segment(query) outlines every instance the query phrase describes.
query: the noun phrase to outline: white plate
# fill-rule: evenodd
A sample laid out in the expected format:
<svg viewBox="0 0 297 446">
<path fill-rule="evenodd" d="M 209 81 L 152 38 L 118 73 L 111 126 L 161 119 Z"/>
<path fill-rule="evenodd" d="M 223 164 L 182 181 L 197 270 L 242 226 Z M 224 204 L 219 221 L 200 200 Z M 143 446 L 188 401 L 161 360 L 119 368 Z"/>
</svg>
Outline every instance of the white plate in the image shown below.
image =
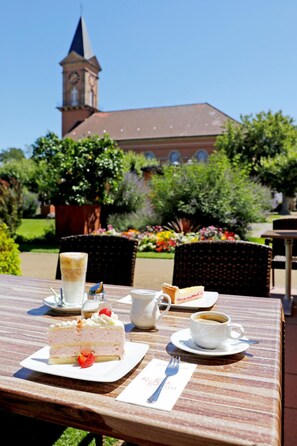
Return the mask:
<svg viewBox="0 0 297 446">
<path fill-rule="evenodd" d="M 171 341 L 174 345 L 176 347 L 188 352 L 198 355 L 212 357 L 231 355 L 235 354 L 240 353 L 248 349 L 249 344 L 242 342 L 238 340 L 233 340 L 227 341 L 225 345 L 219 348 L 210 350 L 199 347 L 194 343 L 191 337 L 189 329 L 184 329 L 174 333 L 171 337 Z M 243 339 L 248 340 L 244 336 Z"/>
<path fill-rule="evenodd" d="M 209 292 L 205 291 L 203 297 L 194 300 L 179 304 L 172 304 L 171 307 L 176 309 L 181 308 L 190 309 L 195 310 L 201 308 L 208 308 L 214 305 L 218 298 L 218 293 L 216 292 Z M 132 302 L 132 299 L 130 295 L 128 295 L 123 298 L 121 298 L 118 302 L 129 304 L 133 303 Z M 160 292 L 157 292 L 156 297 L 160 294 L 161 294 L 161 290 Z"/>
<path fill-rule="evenodd" d="M 126 341 L 124 359 L 118 360 L 95 363 L 90 367 L 86 368 L 82 368 L 78 365 L 68 364 L 50 365 L 48 364 L 49 354 L 49 346 L 45 347 L 39 350 L 21 362 L 20 365 L 31 370 L 58 376 L 89 381 L 104 382 L 113 382 L 119 379 L 125 375 L 136 366 L 139 361 L 143 358 L 149 348 L 148 344 L 130 342 Z"/>
<path fill-rule="evenodd" d="M 176 309 L 181 308 L 192 309 L 194 310 L 200 308 L 208 308 L 214 305 L 216 302 L 218 298 L 218 293 L 216 292 L 211 292 L 205 291 L 203 296 L 204 297 L 193 300 L 178 304 L 172 304 L 171 307 Z"/>
<path fill-rule="evenodd" d="M 58 306 L 53 295 L 52 295 L 43 299 L 43 304 L 50 308 L 54 311 L 64 313 L 80 313 L 81 311 L 82 305 L 78 305 L 72 306 L 69 305 L 60 307 L 61 306 Z"/>
</svg>

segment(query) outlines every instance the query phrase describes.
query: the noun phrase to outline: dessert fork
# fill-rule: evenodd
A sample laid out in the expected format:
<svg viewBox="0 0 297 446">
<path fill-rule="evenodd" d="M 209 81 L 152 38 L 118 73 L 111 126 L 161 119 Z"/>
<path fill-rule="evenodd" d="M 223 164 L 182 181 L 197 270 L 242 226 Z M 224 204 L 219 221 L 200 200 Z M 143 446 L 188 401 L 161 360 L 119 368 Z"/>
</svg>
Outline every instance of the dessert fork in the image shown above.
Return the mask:
<svg viewBox="0 0 297 446">
<path fill-rule="evenodd" d="M 152 403 L 158 400 L 160 393 L 163 388 L 168 377 L 177 374 L 179 369 L 179 364 L 180 360 L 179 357 L 172 357 L 169 362 L 165 370 L 165 377 L 154 392 L 147 400 L 148 403 Z"/>
</svg>

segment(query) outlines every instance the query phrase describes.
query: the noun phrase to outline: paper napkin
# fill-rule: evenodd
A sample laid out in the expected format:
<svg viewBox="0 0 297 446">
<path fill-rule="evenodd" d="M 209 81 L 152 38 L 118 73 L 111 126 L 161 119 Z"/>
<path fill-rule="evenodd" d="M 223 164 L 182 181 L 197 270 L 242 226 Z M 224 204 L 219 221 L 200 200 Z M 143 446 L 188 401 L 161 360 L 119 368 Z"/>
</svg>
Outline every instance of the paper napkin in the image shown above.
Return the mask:
<svg viewBox="0 0 297 446">
<path fill-rule="evenodd" d="M 147 400 L 156 389 L 165 376 L 165 370 L 169 361 L 153 359 L 120 394 L 115 400 L 162 410 L 170 411 L 181 394 L 186 385 L 190 379 L 197 365 L 181 362 L 180 364 L 178 373 L 176 375 L 168 377 L 157 401 L 153 403 L 147 403 Z"/>
<path fill-rule="evenodd" d="M 132 298 L 130 294 L 129 294 L 124 297 L 118 300 L 118 302 L 122 303 L 131 304 L 132 304 Z"/>
</svg>

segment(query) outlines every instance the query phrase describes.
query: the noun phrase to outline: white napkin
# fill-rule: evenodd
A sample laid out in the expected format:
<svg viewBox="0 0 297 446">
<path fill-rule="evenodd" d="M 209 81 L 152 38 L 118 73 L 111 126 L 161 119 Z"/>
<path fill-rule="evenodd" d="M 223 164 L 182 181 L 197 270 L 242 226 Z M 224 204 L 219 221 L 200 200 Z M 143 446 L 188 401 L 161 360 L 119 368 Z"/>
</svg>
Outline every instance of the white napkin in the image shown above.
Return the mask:
<svg viewBox="0 0 297 446">
<path fill-rule="evenodd" d="M 129 304 L 132 304 L 132 298 L 130 294 L 129 294 L 124 297 L 118 300 L 117 302 Z"/>
<path fill-rule="evenodd" d="M 163 360 L 153 359 L 120 394 L 116 399 L 116 400 L 157 409 L 169 411 L 171 410 L 191 377 L 196 367 L 195 364 L 180 362 L 179 370 L 176 375 L 168 377 L 157 401 L 153 403 L 147 403 L 147 400 L 157 388 L 165 376 L 165 372 L 168 362 Z"/>
</svg>

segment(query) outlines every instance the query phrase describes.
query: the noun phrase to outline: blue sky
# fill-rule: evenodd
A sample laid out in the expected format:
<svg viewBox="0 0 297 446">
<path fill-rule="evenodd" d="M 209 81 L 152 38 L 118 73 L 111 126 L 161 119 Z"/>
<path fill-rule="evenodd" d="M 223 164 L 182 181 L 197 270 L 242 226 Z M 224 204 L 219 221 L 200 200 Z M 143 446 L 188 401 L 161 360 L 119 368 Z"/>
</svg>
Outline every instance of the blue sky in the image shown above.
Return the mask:
<svg viewBox="0 0 297 446">
<path fill-rule="evenodd" d="M 61 137 L 61 114 L 56 107 L 62 104 L 62 70 L 59 62 L 67 55 L 81 12 L 85 20 L 93 51 L 102 66 L 99 84 L 99 109 L 105 111 L 199 103 L 207 102 L 233 118 L 240 119 L 240 115 L 254 115 L 262 111 L 282 112 L 297 121 L 297 0 L 26 0 L 1 1 L 0 47 L 1 51 L 0 91 L 1 104 L 0 119 L 0 150 L 15 147 L 25 150 L 39 138 L 51 130 Z"/>
</svg>

